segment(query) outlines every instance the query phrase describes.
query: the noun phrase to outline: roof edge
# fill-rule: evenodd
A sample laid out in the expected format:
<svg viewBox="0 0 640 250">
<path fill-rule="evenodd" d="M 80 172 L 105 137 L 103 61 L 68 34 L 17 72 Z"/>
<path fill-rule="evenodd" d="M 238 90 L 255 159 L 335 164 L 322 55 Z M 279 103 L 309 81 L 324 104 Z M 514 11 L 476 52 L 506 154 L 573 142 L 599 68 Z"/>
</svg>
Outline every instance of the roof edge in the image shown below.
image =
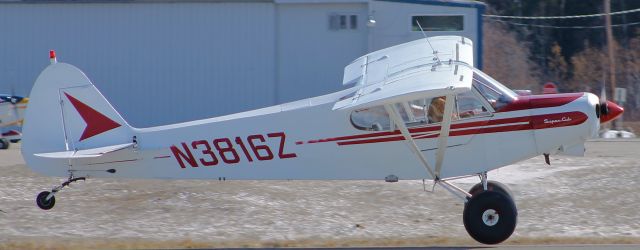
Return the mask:
<svg viewBox="0 0 640 250">
<path fill-rule="evenodd" d="M 470 0 L 471 1 L 455 0 L 377 0 L 375 1 L 390 2 L 396 2 L 403 3 L 418 4 L 433 5 L 453 7 L 457 7 L 476 8 L 482 9 L 486 8 L 486 4 L 482 2 Z"/>
</svg>

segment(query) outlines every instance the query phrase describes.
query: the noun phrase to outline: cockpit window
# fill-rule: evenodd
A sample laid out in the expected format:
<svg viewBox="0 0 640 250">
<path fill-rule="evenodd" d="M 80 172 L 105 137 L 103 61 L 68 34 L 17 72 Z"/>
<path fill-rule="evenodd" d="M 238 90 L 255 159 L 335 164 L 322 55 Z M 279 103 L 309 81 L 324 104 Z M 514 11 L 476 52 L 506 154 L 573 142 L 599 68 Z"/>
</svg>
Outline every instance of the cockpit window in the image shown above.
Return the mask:
<svg viewBox="0 0 640 250">
<path fill-rule="evenodd" d="M 477 69 L 473 69 L 473 87 L 470 91 L 459 93 L 449 100 L 445 96 L 433 97 L 426 97 L 404 102 L 395 103 L 393 107 L 397 110 L 400 116 L 408 128 L 419 126 L 442 123 L 444 114 L 445 104 L 450 101 L 454 102 L 454 108 L 452 114 L 451 120 L 454 121 L 491 116 L 491 112 L 499 109 L 516 100 L 517 95 L 511 90 Z M 386 110 L 383 106 L 377 106 L 353 111 L 350 118 L 352 125 L 356 128 L 361 130 L 380 131 L 385 131 L 397 129 Z"/>
<path fill-rule="evenodd" d="M 360 130 L 377 131 L 390 130 L 391 122 L 389 117 L 386 111 L 383 106 L 377 106 L 353 111 L 351 115 L 351 122 L 353 126 Z"/>
<path fill-rule="evenodd" d="M 393 105 L 408 128 L 431 124 L 437 124 L 442 122 L 444 114 L 445 105 L 448 100 L 443 96 L 430 98 L 422 98 L 410 101 L 397 103 Z M 375 107 L 356 110 L 351 113 L 351 122 L 356 129 L 372 131 L 387 131 L 395 128 L 390 119 L 388 114 L 383 106 L 377 106 Z M 491 115 L 487 107 L 477 98 L 481 98 L 472 91 L 456 94 L 454 101 L 454 109 L 452 115 L 452 121 L 460 120 Z"/>
<path fill-rule="evenodd" d="M 479 93 L 483 95 L 496 111 L 510 103 L 514 101 L 517 95 L 517 94 L 494 79 L 490 77 L 482 72 L 478 70 L 474 70 L 473 79 L 473 87 L 478 90 Z"/>
<path fill-rule="evenodd" d="M 456 95 L 457 106 L 457 110 L 458 118 L 461 119 L 477 117 L 490 115 L 490 113 L 480 100 L 476 96 L 473 92 L 469 91 Z"/>
</svg>

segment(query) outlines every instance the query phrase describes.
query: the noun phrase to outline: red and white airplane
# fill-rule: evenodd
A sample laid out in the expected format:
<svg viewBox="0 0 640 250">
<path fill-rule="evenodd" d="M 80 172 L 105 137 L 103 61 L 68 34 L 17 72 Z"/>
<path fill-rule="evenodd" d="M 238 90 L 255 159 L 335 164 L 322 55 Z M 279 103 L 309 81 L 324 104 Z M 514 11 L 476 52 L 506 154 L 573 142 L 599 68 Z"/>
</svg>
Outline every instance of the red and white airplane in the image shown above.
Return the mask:
<svg viewBox="0 0 640 250">
<path fill-rule="evenodd" d="M 0 149 L 7 149 L 12 141 L 14 143 L 20 141 L 22 133 L 14 129 L 4 130 L 9 127 L 21 126 L 22 124 L 25 111 L 29 98 L 14 95 L 0 94 Z"/>
<path fill-rule="evenodd" d="M 357 59 L 345 68 L 343 83 L 350 87 L 340 92 L 246 112 L 170 125 L 147 128 L 134 128 L 126 122 L 79 69 L 71 65 L 56 62 L 55 55 L 51 55 L 52 63 L 38 77 L 33 88 L 24 126 L 22 153 L 29 168 L 43 175 L 69 177 L 64 183 L 37 196 L 37 205 L 43 209 L 51 209 L 55 203 L 54 195 L 71 182 L 99 177 L 126 178 L 265 180 L 384 180 L 388 181 L 429 179 L 464 201 L 463 221 L 468 233 L 479 242 L 493 245 L 506 240 L 516 228 L 517 212 L 511 193 L 504 185 L 487 179 L 487 172 L 542 154 L 560 154 L 584 155 L 584 141 L 597 135 L 601 123 L 618 117 L 624 110 L 612 102 L 601 103 L 598 97 L 589 93 L 520 96 L 473 66 L 472 42 L 466 38 L 454 36 L 441 36 L 417 40 L 370 53 Z M 451 179 L 478 176 L 481 181 L 470 190 L 465 190 L 452 184 Z"/>
</svg>

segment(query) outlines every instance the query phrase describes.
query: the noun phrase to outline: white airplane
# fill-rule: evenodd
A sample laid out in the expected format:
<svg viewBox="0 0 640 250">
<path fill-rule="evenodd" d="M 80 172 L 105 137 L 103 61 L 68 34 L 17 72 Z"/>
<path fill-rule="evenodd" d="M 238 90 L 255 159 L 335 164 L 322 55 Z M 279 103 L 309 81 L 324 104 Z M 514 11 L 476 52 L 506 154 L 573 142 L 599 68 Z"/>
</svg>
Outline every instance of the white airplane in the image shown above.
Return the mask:
<svg viewBox="0 0 640 250">
<path fill-rule="evenodd" d="M 16 130 L 10 130 L 4 131 L 5 128 L 13 126 L 21 126 L 23 120 L 24 114 L 29 98 L 22 97 L 13 95 L 0 94 L 0 149 L 7 149 L 11 142 L 18 142 L 21 138 L 21 133 Z"/>
<path fill-rule="evenodd" d="M 383 180 L 388 181 L 429 179 L 465 202 L 463 217 L 465 227 L 473 239 L 486 244 L 495 244 L 506 240 L 516 228 L 517 212 L 511 193 L 504 185 L 487 179 L 487 172 L 537 155 L 558 153 L 584 155 L 584 141 L 598 134 L 600 124 L 621 115 L 622 109 L 612 102 L 600 103 L 598 97 L 589 93 L 520 96 L 474 67 L 471 39 L 454 36 L 442 36 L 417 40 L 370 53 L 357 59 L 345 68 L 343 84 L 351 86 L 340 92 L 246 112 L 170 125 L 147 128 L 134 128 L 126 122 L 79 69 L 69 64 L 57 63 L 54 53 L 50 56 L 52 63 L 38 77 L 33 88 L 24 126 L 22 153 L 29 168 L 43 175 L 69 177 L 63 184 L 37 195 L 36 204 L 46 211 L 54 206 L 56 193 L 74 181 L 100 177 L 123 178 L 262 180 Z M 480 182 L 468 191 L 453 185 L 451 179 L 479 176 Z"/>
</svg>

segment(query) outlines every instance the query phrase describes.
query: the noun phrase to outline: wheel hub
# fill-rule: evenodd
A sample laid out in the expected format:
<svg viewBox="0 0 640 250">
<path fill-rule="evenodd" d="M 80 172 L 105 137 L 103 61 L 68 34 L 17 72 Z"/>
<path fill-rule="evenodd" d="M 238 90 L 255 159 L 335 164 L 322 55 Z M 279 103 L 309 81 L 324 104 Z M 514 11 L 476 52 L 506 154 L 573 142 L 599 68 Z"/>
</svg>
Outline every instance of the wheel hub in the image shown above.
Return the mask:
<svg viewBox="0 0 640 250">
<path fill-rule="evenodd" d="M 493 209 L 488 209 L 484 211 L 482 215 L 482 219 L 485 225 L 489 226 L 493 226 L 497 224 L 499 220 L 499 214 Z"/>
</svg>

